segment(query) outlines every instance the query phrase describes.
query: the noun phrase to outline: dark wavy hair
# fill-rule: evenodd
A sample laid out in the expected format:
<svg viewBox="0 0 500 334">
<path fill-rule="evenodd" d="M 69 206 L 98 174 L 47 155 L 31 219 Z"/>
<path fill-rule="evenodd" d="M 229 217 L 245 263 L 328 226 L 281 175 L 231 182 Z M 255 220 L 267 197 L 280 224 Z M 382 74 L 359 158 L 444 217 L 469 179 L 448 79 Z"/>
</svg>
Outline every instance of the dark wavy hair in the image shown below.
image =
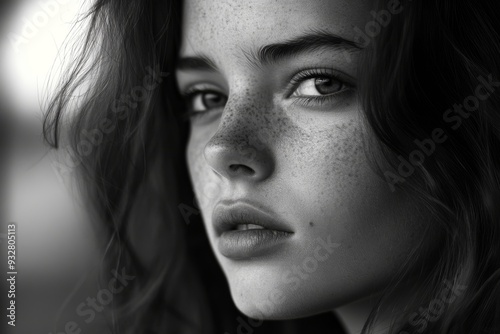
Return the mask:
<svg viewBox="0 0 500 334">
<path fill-rule="evenodd" d="M 182 1 L 164 0 L 96 0 L 86 17 L 90 22 L 84 41 L 76 51 L 78 57 L 68 70 L 58 92 L 48 106 L 44 129 L 46 140 L 61 153 L 63 171 L 73 171 L 103 234 L 103 274 L 107 275 L 110 268 L 125 268 L 136 276 L 131 288 L 116 296 L 110 320 L 116 333 L 211 333 L 224 330 L 235 331 L 240 315 L 232 304 L 224 278 L 208 245 L 187 173 L 184 152 L 189 129 L 178 116 L 184 105 L 178 94 L 173 73 L 180 44 Z M 500 23 L 496 16 L 496 1 L 429 0 L 402 2 L 404 9 L 371 39 L 359 68 L 359 96 L 363 106 L 366 123 L 374 134 L 382 154 L 376 160 L 380 173 L 396 191 L 410 192 L 416 204 L 425 206 L 434 216 L 433 223 L 443 234 L 431 272 L 422 274 L 423 280 L 406 310 L 395 319 L 389 333 L 500 333 L 500 90 L 493 85 L 500 77 Z M 369 333 L 381 308 L 390 308 L 390 296 L 415 267 L 417 255 L 425 250 L 416 249 L 370 315 L 362 333 Z M 479 100 L 467 117 L 458 118 L 448 110 L 470 98 L 485 80 L 493 82 L 487 98 Z M 445 305 L 436 319 L 415 316 L 415 311 L 449 295 L 454 287 L 462 292 L 456 301 Z M 262 331 L 294 333 L 299 327 L 310 332 L 312 327 L 301 327 L 301 321 L 264 324 Z M 414 154 L 422 148 L 415 141 L 425 142 L 439 128 L 447 139 L 435 144 L 429 156 Z M 403 178 L 398 170 L 405 159 L 408 168 L 412 155 L 425 158 L 413 165 L 413 172 Z M 386 1 L 378 1 L 376 7 L 387 8 Z M 307 326 L 327 320 L 315 318 Z M 67 117 L 69 128 L 61 127 Z M 83 86 L 85 91 L 73 102 Z"/>
</svg>

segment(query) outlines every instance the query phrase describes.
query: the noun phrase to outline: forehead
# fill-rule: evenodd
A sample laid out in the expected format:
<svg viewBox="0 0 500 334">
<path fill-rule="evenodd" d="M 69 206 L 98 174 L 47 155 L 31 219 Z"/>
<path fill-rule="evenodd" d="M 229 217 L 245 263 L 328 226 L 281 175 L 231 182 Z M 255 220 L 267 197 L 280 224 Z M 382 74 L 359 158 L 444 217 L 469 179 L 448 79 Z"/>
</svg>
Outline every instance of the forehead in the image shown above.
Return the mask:
<svg viewBox="0 0 500 334">
<path fill-rule="evenodd" d="M 328 31 L 347 39 L 354 40 L 356 32 L 355 27 L 363 29 L 370 16 L 370 1 L 363 0 L 223 0 L 185 0 L 184 5 L 181 56 L 187 56 L 203 53 L 219 61 L 225 61 L 243 51 L 260 47 L 267 44 L 276 43 L 293 38 L 311 30 L 320 29 Z"/>
</svg>

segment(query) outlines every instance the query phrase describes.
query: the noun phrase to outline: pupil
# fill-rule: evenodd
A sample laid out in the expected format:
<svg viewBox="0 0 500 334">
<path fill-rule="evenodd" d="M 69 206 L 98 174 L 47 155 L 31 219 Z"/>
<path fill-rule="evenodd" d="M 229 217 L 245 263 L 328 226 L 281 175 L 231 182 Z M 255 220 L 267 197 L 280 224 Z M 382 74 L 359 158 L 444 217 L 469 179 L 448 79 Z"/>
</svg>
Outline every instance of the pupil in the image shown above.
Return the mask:
<svg viewBox="0 0 500 334">
<path fill-rule="evenodd" d="M 337 92 L 341 89 L 342 85 L 339 81 L 331 79 L 332 78 L 317 78 L 315 81 L 315 86 L 319 93 L 324 94 L 331 94 Z"/>
</svg>

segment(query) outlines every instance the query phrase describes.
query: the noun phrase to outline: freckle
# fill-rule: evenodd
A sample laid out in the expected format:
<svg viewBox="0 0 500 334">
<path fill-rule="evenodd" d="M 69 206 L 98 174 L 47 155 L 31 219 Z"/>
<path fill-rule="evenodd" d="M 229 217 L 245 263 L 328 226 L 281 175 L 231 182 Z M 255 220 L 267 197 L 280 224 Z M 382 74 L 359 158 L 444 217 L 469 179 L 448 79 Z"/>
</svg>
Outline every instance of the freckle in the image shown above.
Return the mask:
<svg viewBox="0 0 500 334">
<path fill-rule="evenodd" d="M 309 224 L 311 227 L 315 225 L 314 224 L 311 220 L 311 222 L 309 222 Z"/>
</svg>

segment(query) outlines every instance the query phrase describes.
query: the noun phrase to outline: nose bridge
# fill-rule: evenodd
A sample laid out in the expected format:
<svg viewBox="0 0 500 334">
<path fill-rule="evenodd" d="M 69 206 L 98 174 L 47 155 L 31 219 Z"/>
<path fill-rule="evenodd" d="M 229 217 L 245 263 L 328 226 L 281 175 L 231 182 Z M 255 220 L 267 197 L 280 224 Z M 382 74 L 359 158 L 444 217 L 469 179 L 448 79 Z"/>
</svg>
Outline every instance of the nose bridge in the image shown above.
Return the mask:
<svg viewBox="0 0 500 334">
<path fill-rule="evenodd" d="M 217 131 L 211 140 L 218 144 L 224 143 L 225 144 L 235 144 L 247 141 L 256 135 L 259 129 L 263 130 L 263 126 L 266 126 L 260 122 L 260 119 L 258 110 L 263 108 L 263 106 L 259 107 L 255 98 L 252 102 L 251 96 L 237 96 L 231 95 L 227 102 Z"/>
<path fill-rule="evenodd" d="M 227 102 L 217 130 L 207 143 L 204 150 L 205 159 L 215 172 L 229 179 L 263 180 L 271 174 L 274 168 L 274 164 L 271 143 L 265 139 L 270 125 L 265 116 L 265 103 L 256 97 L 246 93 L 230 95 Z"/>
</svg>

